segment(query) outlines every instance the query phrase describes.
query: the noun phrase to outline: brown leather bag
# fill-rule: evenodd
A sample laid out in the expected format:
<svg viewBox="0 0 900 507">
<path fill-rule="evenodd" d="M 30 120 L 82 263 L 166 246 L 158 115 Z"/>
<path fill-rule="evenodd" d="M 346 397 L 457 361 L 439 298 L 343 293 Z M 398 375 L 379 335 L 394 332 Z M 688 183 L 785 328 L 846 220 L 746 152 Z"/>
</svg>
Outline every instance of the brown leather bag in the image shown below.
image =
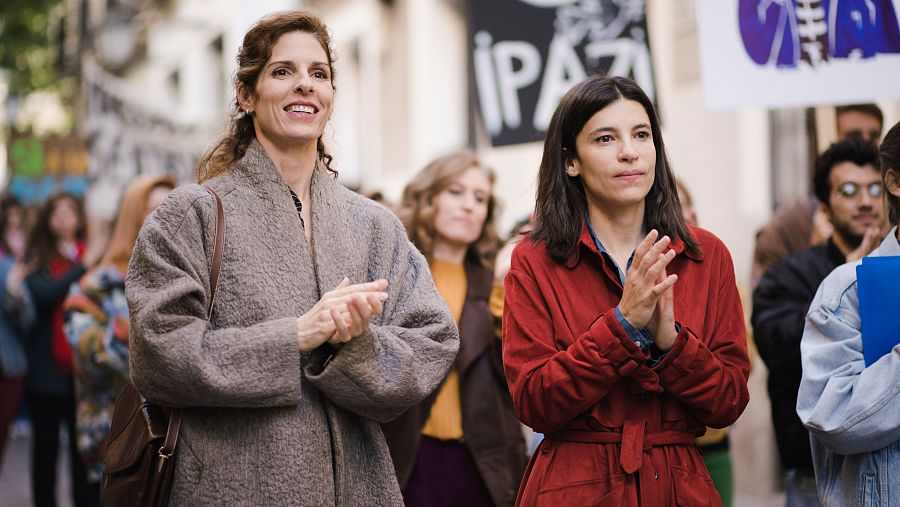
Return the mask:
<svg viewBox="0 0 900 507">
<path fill-rule="evenodd" d="M 174 465 L 173 460 L 176 449 L 182 414 L 180 409 L 169 409 L 152 403 L 143 398 L 132 382 L 123 389 L 117 401 L 112 420 L 104 459 L 101 489 L 101 504 L 105 506 L 130 506 L 153 507 L 166 505 L 172 481 Z M 203 187 L 215 198 L 217 209 L 214 250 L 210 274 L 210 287 L 211 291 L 207 317 L 211 315 L 223 254 L 225 234 L 224 210 L 219 196 L 209 187 Z"/>
</svg>

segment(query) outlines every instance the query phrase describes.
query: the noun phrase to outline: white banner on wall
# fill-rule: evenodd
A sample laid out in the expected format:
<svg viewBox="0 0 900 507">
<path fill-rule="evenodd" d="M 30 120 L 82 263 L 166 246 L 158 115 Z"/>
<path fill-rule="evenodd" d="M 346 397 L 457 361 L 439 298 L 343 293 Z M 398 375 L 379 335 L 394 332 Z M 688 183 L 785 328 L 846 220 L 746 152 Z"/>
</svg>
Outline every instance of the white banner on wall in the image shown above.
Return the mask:
<svg viewBox="0 0 900 507">
<path fill-rule="evenodd" d="M 746 107 L 803 107 L 824 104 L 843 104 L 900 98 L 900 2 L 893 0 L 696 0 L 705 104 L 716 109 L 730 109 Z"/>
</svg>

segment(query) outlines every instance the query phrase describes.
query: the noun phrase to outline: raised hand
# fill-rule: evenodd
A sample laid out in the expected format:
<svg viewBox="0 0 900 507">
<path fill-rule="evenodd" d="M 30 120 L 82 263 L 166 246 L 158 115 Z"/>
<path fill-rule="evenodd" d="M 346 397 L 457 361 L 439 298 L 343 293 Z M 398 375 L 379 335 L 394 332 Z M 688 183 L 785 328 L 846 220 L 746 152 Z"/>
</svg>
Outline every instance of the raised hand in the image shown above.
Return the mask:
<svg viewBox="0 0 900 507">
<path fill-rule="evenodd" d="M 651 230 L 636 248 L 631 266 L 628 270 L 622 298 L 618 306 L 623 317 L 637 329 L 645 328 L 656 310 L 659 297 L 674 285 L 677 279 L 677 274 L 665 275 L 665 268 L 675 256 L 674 250 L 663 253 L 670 243 L 670 239 L 666 236 L 657 241 L 658 234 L 657 230 Z"/>
<path fill-rule="evenodd" d="M 656 347 L 664 351 L 669 350 L 674 344 L 677 335 L 674 318 L 674 284 L 666 289 L 658 298 L 656 308 L 649 322 L 647 327 L 653 337 Z M 664 270 L 660 277 L 660 281 L 664 280 L 667 276 Z"/>
<path fill-rule="evenodd" d="M 852 262 L 861 259 L 878 247 L 883 240 L 886 233 L 878 225 L 872 226 L 867 229 L 861 242 L 858 248 L 848 253 L 846 257 L 846 262 Z"/>
<path fill-rule="evenodd" d="M 333 343 L 345 343 L 366 329 L 372 316 L 380 313 L 383 303 L 387 298 L 387 281 L 382 279 L 366 283 L 352 285 L 346 277 L 335 289 L 324 294 L 320 300 L 306 313 L 297 319 L 298 342 L 301 351 L 308 352 L 326 342 Z"/>
</svg>

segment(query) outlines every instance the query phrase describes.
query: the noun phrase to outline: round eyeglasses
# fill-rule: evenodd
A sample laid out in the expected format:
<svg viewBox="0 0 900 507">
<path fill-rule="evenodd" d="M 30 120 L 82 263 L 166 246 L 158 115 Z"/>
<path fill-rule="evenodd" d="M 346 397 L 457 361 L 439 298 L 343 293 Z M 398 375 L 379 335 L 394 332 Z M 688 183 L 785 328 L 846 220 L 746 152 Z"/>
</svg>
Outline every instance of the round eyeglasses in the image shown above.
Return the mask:
<svg viewBox="0 0 900 507">
<path fill-rule="evenodd" d="M 836 191 L 843 197 L 850 199 L 855 198 L 862 186 L 852 182 L 845 182 L 837 187 Z M 876 182 L 865 186 L 866 191 L 871 198 L 881 198 L 883 191 L 882 183 Z"/>
</svg>

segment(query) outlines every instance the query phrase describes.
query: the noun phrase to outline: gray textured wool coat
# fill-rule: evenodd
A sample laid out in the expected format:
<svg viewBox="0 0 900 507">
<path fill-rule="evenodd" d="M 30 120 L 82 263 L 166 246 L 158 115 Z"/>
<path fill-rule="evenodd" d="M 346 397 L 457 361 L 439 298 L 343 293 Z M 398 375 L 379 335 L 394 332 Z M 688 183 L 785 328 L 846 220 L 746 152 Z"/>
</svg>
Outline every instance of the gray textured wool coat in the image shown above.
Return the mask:
<svg viewBox="0 0 900 507">
<path fill-rule="evenodd" d="M 320 163 L 312 179 L 312 247 L 308 246 L 286 184 L 256 141 L 231 171 L 206 183 L 222 197 L 227 227 L 222 270 L 210 322 L 206 318 L 215 217 L 215 200 L 198 185 L 178 187 L 145 223 L 131 259 L 126 286 L 131 319 L 131 375 L 144 397 L 164 405 L 185 407 L 171 497 L 171 505 L 358 505 L 363 506 L 402 505 L 402 499 L 379 422 L 389 421 L 435 390 L 453 362 L 459 343 L 456 327 L 431 278 L 426 261 L 410 243 L 400 223 L 388 210 L 338 185 Z M 308 354 L 299 353 L 296 320 L 346 276 L 354 283 L 387 278 L 389 298 L 369 329 L 333 354 L 327 346 Z"/>
</svg>

